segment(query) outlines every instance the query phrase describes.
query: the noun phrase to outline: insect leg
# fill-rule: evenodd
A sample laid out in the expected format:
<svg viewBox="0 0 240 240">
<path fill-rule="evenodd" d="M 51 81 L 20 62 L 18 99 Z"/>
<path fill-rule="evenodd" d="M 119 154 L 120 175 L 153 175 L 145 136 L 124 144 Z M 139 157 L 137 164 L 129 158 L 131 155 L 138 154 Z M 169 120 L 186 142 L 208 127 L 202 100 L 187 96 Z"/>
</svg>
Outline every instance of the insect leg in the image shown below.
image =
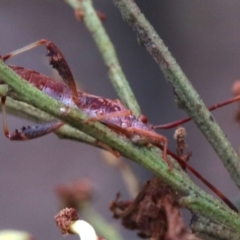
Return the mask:
<svg viewBox="0 0 240 240">
<path fill-rule="evenodd" d="M 133 113 L 129 110 L 121 110 L 123 111 L 118 111 L 110 113 L 103 115 L 99 115 L 95 117 L 90 118 L 85 121 L 87 123 L 93 121 L 102 121 L 110 118 L 126 116 L 130 115 Z M 103 143 L 99 141 L 98 140 L 98 145 L 99 145 L 105 149 L 106 150 L 112 153 L 114 156 L 119 157 L 120 157 L 120 153 L 118 151 L 114 150 L 109 146 L 108 145 Z"/>
<path fill-rule="evenodd" d="M 78 96 L 76 84 L 71 71 L 63 55 L 59 49 L 57 48 L 55 44 L 48 40 L 44 39 L 38 41 L 19 49 L 8 54 L 1 58 L 5 61 L 10 58 L 21 53 L 32 49 L 36 47 L 44 44 L 48 51 L 47 56 L 49 57 L 49 61 L 52 66 L 56 69 L 63 80 L 69 87 L 72 91 L 73 95 L 72 96 L 73 100 L 76 105 L 78 104 Z"/>
<path fill-rule="evenodd" d="M 28 140 L 43 136 L 56 130 L 61 127 L 65 123 L 58 121 L 51 122 L 49 123 L 45 123 L 29 127 L 23 127 L 19 130 L 15 130 L 13 133 L 9 133 L 6 116 L 6 110 L 5 103 L 6 97 L 1 97 L 2 106 L 3 120 L 3 124 L 4 132 L 5 136 L 11 140 Z"/>
<path fill-rule="evenodd" d="M 125 130 L 132 135 L 136 134 L 140 136 L 140 137 L 144 137 L 144 138 L 146 141 L 146 143 L 150 143 L 159 147 L 163 146 L 163 151 L 162 156 L 164 160 L 165 160 L 169 167 L 169 170 L 173 169 L 172 168 L 172 164 L 169 160 L 167 156 L 168 145 L 168 141 L 167 138 L 161 135 L 154 132 L 134 127 L 128 127 L 130 128 L 126 128 Z"/>
</svg>

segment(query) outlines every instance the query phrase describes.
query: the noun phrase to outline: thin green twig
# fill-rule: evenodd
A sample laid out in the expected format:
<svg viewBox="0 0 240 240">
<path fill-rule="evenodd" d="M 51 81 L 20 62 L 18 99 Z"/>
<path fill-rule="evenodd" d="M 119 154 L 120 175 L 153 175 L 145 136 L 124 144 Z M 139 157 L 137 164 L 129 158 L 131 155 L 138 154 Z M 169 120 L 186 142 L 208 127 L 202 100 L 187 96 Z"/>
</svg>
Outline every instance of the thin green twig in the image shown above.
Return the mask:
<svg viewBox="0 0 240 240">
<path fill-rule="evenodd" d="M 134 0 L 112 0 L 119 9 L 125 21 L 133 28 L 141 42 L 152 56 L 160 67 L 163 72 L 166 79 L 171 85 L 173 88 L 179 104 L 187 113 L 192 119 L 210 143 L 230 174 L 236 184 L 240 189 L 240 162 L 237 154 L 213 117 L 183 72 L 155 30 L 141 12 L 141 11 L 135 3 Z"/>
<path fill-rule="evenodd" d="M 235 230 L 240 235 L 240 220 L 238 215 L 216 199 L 204 192 L 193 183 L 184 172 L 175 168 L 174 167 L 170 173 L 168 166 L 162 158 L 160 153 L 157 154 L 156 149 L 149 149 L 143 146 L 140 147 L 134 144 L 128 139 L 115 133 L 105 126 L 98 122 L 85 122 L 89 118 L 80 109 L 74 108 L 67 108 L 65 105 L 46 95 L 28 83 L 7 66 L 4 62 L 0 60 L 0 79 L 10 86 L 18 95 L 21 95 L 24 101 L 61 120 L 79 130 L 84 132 L 117 150 L 123 155 L 133 160 L 153 172 L 157 176 L 161 178 L 164 182 L 184 196 L 189 200 L 184 202 L 186 208 L 187 207 L 193 212 L 204 216 L 222 224 L 229 228 Z"/>
<path fill-rule="evenodd" d="M 196 235 L 205 239 L 209 239 L 207 238 L 203 238 L 204 237 L 211 237 L 211 239 L 218 240 L 239 240 L 239 234 L 232 230 L 225 227 L 218 223 L 216 223 L 208 219 L 201 217 L 195 217 L 194 221 L 191 224 L 191 228 Z"/>
<path fill-rule="evenodd" d="M 134 116 L 139 116 L 141 113 L 140 107 L 135 97 L 123 72 L 118 60 L 116 52 L 112 43 L 103 26 L 101 21 L 92 5 L 92 2 L 89 0 L 64 0 L 69 4 L 76 10 L 82 10 L 84 15 L 83 20 L 87 28 L 92 35 L 93 38 L 105 62 L 105 63 L 109 70 L 109 76 L 114 87 L 117 92 L 120 99 L 126 106 L 129 109 L 136 115 Z"/>
</svg>

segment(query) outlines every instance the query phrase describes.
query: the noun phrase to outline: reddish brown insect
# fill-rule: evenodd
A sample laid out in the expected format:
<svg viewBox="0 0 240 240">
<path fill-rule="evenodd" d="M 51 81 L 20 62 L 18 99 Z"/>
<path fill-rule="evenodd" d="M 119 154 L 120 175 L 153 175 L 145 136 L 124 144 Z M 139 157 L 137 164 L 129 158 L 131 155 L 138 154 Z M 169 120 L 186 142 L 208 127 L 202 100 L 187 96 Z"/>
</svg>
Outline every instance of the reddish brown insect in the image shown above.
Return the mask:
<svg viewBox="0 0 240 240">
<path fill-rule="evenodd" d="M 237 211 L 236 207 L 219 191 L 195 170 L 172 152 L 168 150 L 167 146 L 168 142 L 166 138 L 154 131 L 154 126 L 148 123 L 146 117 L 142 116 L 138 118 L 133 115 L 131 111 L 126 108 L 119 100 L 112 100 L 92 95 L 79 90 L 77 90 L 73 76 L 69 67 L 62 54 L 54 44 L 47 40 L 43 39 L 13 52 L 1 58 L 5 61 L 18 54 L 31 49 L 40 45 L 45 45 L 48 51 L 47 55 L 50 59 L 50 63 L 58 72 L 65 84 L 56 81 L 44 75 L 32 70 L 16 66 L 8 66 L 11 68 L 24 79 L 46 94 L 65 104 L 67 106 L 76 106 L 84 112 L 91 118 L 87 121 L 98 121 L 106 125 L 114 131 L 127 137 L 136 143 L 146 145 L 151 144 L 163 149 L 163 158 L 167 163 L 170 170 L 172 166 L 167 157 L 167 153 L 173 156 L 180 164 L 188 169 L 200 179 L 233 209 Z M 4 132 L 7 138 L 11 140 L 27 140 L 36 138 L 45 135 L 54 131 L 61 127 L 65 123 L 58 120 L 49 123 L 45 123 L 29 127 L 24 127 L 20 130 L 16 130 L 12 133 L 9 133 L 6 119 L 5 104 L 6 97 L 1 97 L 4 119 Z M 106 145 L 106 149 L 109 150 L 109 149 Z"/>
<path fill-rule="evenodd" d="M 1 58 L 5 61 L 13 56 L 43 44 L 45 45 L 48 51 L 47 55 L 50 59 L 50 63 L 57 71 L 67 85 L 53 80 L 46 76 L 34 71 L 25 68 L 14 66 L 10 66 L 16 73 L 43 92 L 68 106 L 76 106 L 91 117 L 89 121 L 99 121 L 106 125 L 115 131 L 124 135 L 133 140 L 134 142 L 144 144 L 152 144 L 162 148 L 163 145 L 163 157 L 171 168 L 171 165 L 167 158 L 167 139 L 153 130 L 153 126 L 147 123 L 146 118 L 141 117 L 137 118 L 118 100 L 112 100 L 88 94 L 77 89 L 73 76 L 69 67 L 62 54 L 54 44 L 47 40 L 43 39 L 11 53 Z M 57 121 L 26 128 L 25 127 L 12 133 L 9 133 L 6 120 L 4 122 L 4 134 L 11 140 L 26 140 L 36 138 L 47 134 L 61 127 L 64 123 Z M 5 102 L 5 99 L 3 96 L 2 100 L 3 106 Z"/>
</svg>

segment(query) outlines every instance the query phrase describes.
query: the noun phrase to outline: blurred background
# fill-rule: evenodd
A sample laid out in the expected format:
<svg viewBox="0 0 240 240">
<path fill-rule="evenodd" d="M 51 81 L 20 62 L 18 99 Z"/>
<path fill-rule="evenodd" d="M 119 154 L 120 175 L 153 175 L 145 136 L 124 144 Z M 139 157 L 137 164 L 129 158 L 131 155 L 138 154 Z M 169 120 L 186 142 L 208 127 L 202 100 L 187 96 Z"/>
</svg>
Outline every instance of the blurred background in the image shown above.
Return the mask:
<svg viewBox="0 0 240 240">
<path fill-rule="evenodd" d="M 70 182 L 80 178 L 89 178 L 95 190 L 93 205 L 105 217 L 119 228 L 120 222 L 112 219 L 108 207 L 108 203 L 115 198 L 116 192 L 121 192 L 123 198 L 128 199 L 129 195 L 118 171 L 105 164 L 102 160 L 102 155 L 100 151 L 90 146 L 67 140 L 60 140 L 53 134 L 35 140 L 24 142 L 10 142 L 1 132 L 0 141 L 0 229 L 10 228 L 22 230 L 29 232 L 37 239 L 62 239 L 60 232 L 56 227 L 53 217 L 59 210 L 59 202 L 53 191 L 57 185 Z M 233 82 L 240 77 L 240 3 L 236 1 L 227 1 L 220 0 L 204 1 L 194 0 L 190 1 L 164 0 L 160 1 L 148 0 L 137 0 L 139 6 L 156 29 L 184 71 L 207 105 L 218 103 L 231 97 L 231 90 Z M 26 0 L 22 1 L 6 0 L 0 0 L 0 54 L 3 55 L 35 41 L 44 38 L 51 40 L 60 48 L 71 68 L 79 87 L 92 94 L 115 99 L 117 96 L 108 78 L 107 69 L 104 65 L 101 56 L 84 24 L 76 21 L 73 10 L 63 1 L 55 0 Z M 114 44 L 124 71 L 139 102 L 143 112 L 152 124 L 162 124 L 185 117 L 185 113 L 177 108 L 171 88 L 164 79 L 162 74 L 157 65 L 143 47 L 139 46 L 132 29 L 123 22 L 117 8 L 113 5 L 112 1 L 94 0 L 95 8 L 107 14 L 107 20 L 103 23 L 109 35 Z M 239 198 L 238 191 L 219 159 L 208 143 L 192 122 L 186 125 L 189 150 L 193 152 L 190 164 L 232 200 L 236 202 Z M 47 52 L 42 46 L 11 59 L 8 63 L 30 68 L 50 76 L 55 76 L 45 56 Z M 216 111 L 214 116 L 237 151 L 239 147 L 239 125 L 233 121 L 236 104 Z M 142 184 L 153 175 L 128 160 Z M 27 121 L 8 115 L 8 122 L 11 130 L 21 127 Z M 174 150 L 173 130 L 161 131 L 169 140 L 169 147 Z M 126 239 L 138 239 L 135 234 L 123 229 L 123 234 Z M 198 185 L 209 192 L 204 185 L 191 176 Z M 73 235 L 70 239 L 78 239 Z"/>
</svg>

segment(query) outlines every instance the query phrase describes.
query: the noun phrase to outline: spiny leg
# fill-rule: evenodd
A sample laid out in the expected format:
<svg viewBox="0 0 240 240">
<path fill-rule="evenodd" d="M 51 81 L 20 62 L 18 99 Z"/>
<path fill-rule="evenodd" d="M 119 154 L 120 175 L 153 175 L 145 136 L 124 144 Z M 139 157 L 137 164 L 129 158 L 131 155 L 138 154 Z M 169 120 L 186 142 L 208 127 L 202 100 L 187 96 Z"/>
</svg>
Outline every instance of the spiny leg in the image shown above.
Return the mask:
<svg viewBox="0 0 240 240">
<path fill-rule="evenodd" d="M 169 160 L 167 156 L 168 145 L 168 141 L 167 138 L 161 135 L 151 131 L 141 129 L 134 127 L 130 127 L 122 129 L 122 132 L 128 135 L 129 136 L 136 134 L 140 136 L 145 138 L 147 144 L 151 144 L 150 143 L 159 147 L 162 146 L 162 142 L 163 144 L 163 158 L 166 162 L 168 164 L 170 171 L 172 168 L 172 164 Z M 113 112 L 103 115 L 99 115 L 95 117 L 89 118 L 91 119 L 86 120 L 86 122 L 95 121 L 101 121 L 112 118 L 117 117 L 122 117 L 132 115 L 132 111 L 126 109 L 126 110 L 119 111 Z M 145 120 L 141 120 L 142 122 L 147 120 L 143 119 Z M 139 143 L 141 140 L 140 138 Z"/>
<path fill-rule="evenodd" d="M 2 106 L 3 120 L 3 124 L 4 132 L 5 136 L 11 140 L 28 140 L 40 137 L 52 132 L 56 130 L 61 127 L 64 123 L 60 121 L 56 121 L 48 123 L 39 124 L 35 126 L 27 127 L 23 127 L 19 130 L 15 130 L 13 133 L 9 133 L 6 116 L 6 107 L 5 105 L 6 97 L 1 97 Z"/>
<path fill-rule="evenodd" d="M 85 121 L 86 123 L 94 121 L 102 121 L 111 118 L 117 117 L 128 116 L 132 114 L 133 113 L 129 110 L 124 110 L 122 111 L 118 111 L 110 113 L 103 115 L 99 115 L 95 117 L 90 118 Z M 120 153 L 117 151 L 113 149 L 109 146 L 108 145 L 97 140 L 98 145 L 99 145 L 105 149 L 106 150 L 112 153 L 114 156 L 119 157 L 120 157 Z"/>
<path fill-rule="evenodd" d="M 144 144 L 152 144 L 161 147 L 163 142 L 163 158 L 169 166 L 169 170 L 173 169 L 172 168 L 172 164 L 169 160 L 167 156 L 167 152 L 168 140 L 163 136 L 158 134 L 151 131 L 141 129 L 133 127 L 127 127 L 129 128 L 125 128 L 121 131 L 118 129 L 119 132 L 123 132 L 125 134 L 129 137 L 133 136 L 135 134 L 139 135 L 140 137 L 144 137 Z M 108 113 L 103 115 L 99 115 L 95 117 L 89 118 L 91 119 L 86 120 L 86 123 L 92 121 L 102 121 L 113 118 L 118 117 L 123 117 L 127 116 L 132 115 L 132 111 L 131 111 L 127 109 L 125 110 L 124 110 L 113 112 Z M 143 120 L 139 119 L 143 122 L 146 121 L 145 117 Z M 143 140 L 141 139 L 140 139 L 136 141 L 140 142 L 139 143 Z M 114 129 L 114 126 L 111 126 L 112 129 Z"/>
<path fill-rule="evenodd" d="M 172 168 L 172 164 L 168 158 L 167 155 L 168 146 L 168 142 L 167 138 L 161 135 L 154 132 L 134 127 L 130 127 L 125 129 L 127 132 L 133 135 L 136 134 L 140 136 L 140 137 L 144 137 L 145 140 L 146 138 L 146 143 L 150 143 L 159 147 L 163 145 L 163 152 L 162 156 L 164 160 L 165 160 L 169 167 L 169 170 L 173 169 Z M 139 141 L 141 141 L 140 139 Z"/>
<path fill-rule="evenodd" d="M 78 104 L 78 94 L 76 84 L 73 77 L 72 73 L 63 55 L 59 49 L 57 48 L 55 44 L 48 40 L 44 39 L 42 39 L 17 50 L 10 53 L 3 57 L 2 56 L 3 61 L 5 61 L 10 58 L 21 53 L 32 49 L 36 47 L 44 44 L 48 51 L 47 55 L 50 59 L 50 64 L 56 69 L 63 80 L 69 87 L 72 91 L 72 97 L 73 101 L 77 106 Z"/>
</svg>

